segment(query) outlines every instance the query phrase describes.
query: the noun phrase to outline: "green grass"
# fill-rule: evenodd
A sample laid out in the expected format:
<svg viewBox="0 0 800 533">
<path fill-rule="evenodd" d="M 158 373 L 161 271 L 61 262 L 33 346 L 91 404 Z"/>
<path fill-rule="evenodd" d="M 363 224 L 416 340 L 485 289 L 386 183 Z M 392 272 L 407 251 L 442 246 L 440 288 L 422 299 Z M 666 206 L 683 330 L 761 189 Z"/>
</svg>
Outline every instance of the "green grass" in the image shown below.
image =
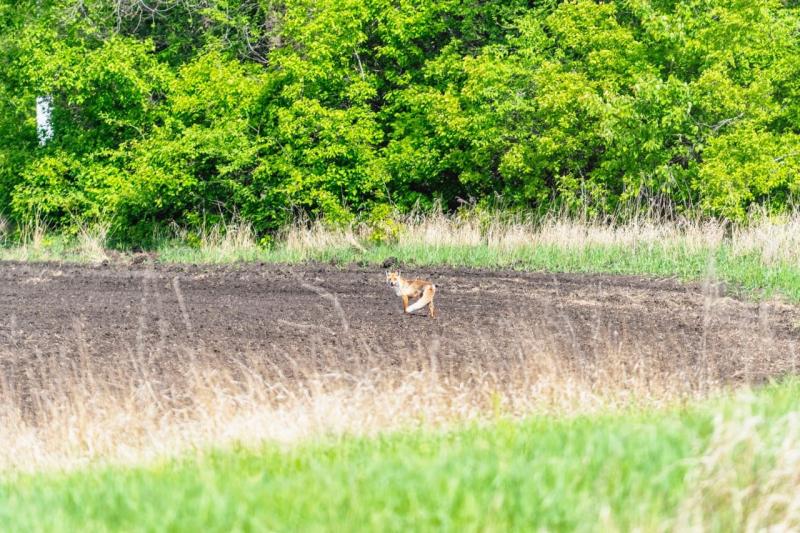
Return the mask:
<svg viewBox="0 0 800 533">
<path fill-rule="evenodd" d="M 493 249 L 487 246 L 429 246 L 423 245 L 391 246 L 384 245 L 367 248 L 363 251 L 347 246 L 333 247 L 310 251 L 293 251 L 278 247 L 274 249 L 253 248 L 225 253 L 170 243 L 158 248 L 158 260 L 165 263 L 214 264 L 242 262 L 259 262 L 289 264 L 316 261 L 340 265 L 357 264 L 378 267 L 389 257 L 396 257 L 405 269 L 440 265 L 481 268 L 503 268 L 532 271 L 575 273 L 596 273 L 672 277 L 685 281 L 712 279 L 726 282 L 734 293 L 753 298 L 767 298 L 780 295 L 794 302 L 800 302 L 800 266 L 784 261 L 765 262 L 756 253 L 738 254 L 724 245 L 715 249 L 689 249 L 678 246 L 650 247 L 634 250 L 620 246 L 592 246 L 580 249 L 563 248 L 556 245 L 523 246 L 507 251 Z M 64 261 L 83 262 L 92 260 L 69 245 L 65 239 L 53 239 L 54 245 L 49 249 L 24 252 L 9 250 L 0 254 L 0 259 L 36 261 Z"/>
<path fill-rule="evenodd" d="M 351 246 L 332 247 L 311 251 L 292 251 L 281 248 L 268 250 L 254 249 L 232 256 L 214 256 L 207 250 L 171 245 L 159 249 L 159 261 L 175 263 L 227 263 L 236 261 L 278 263 L 298 263 L 309 260 L 344 265 L 352 263 L 379 267 L 388 257 L 396 257 L 404 268 L 443 265 L 482 268 L 505 268 L 532 271 L 579 273 L 598 273 L 670 277 L 675 277 L 683 281 L 718 280 L 728 283 L 732 292 L 740 292 L 747 297 L 766 298 L 781 295 L 794 302 L 800 302 L 800 265 L 779 261 L 764 262 L 756 253 L 735 253 L 729 246 L 723 245 L 713 249 L 692 249 L 680 246 L 656 246 L 642 247 L 636 250 L 620 246 L 590 246 L 579 250 L 555 245 L 522 246 L 506 251 L 491 248 L 485 245 L 431 246 L 421 244 L 401 246 L 381 245 L 359 250 Z"/>
<path fill-rule="evenodd" d="M 506 223 L 499 219 L 487 230 L 474 220 L 462 227 L 456 219 L 441 214 L 404 224 L 397 244 L 370 244 L 369 235 L 347 230 L 326 229 L 319 224 L 310 228 L 292 227 L 269 248 L 260 247 L 250 226 L 241 222 L 195 234 L 186 232 L 180 238 L 162 239 L 155 247 L 159 261 L 170 263 L 215 263 L 254 262 L 293 264 L 309 261 L 319 261 L 342 265 L 353 263 L 377 267 L 390 257 L 396 257 L 404 268 L 443 265 L 464 267 L 501 268 L 553 272 L 621 274 L 678 278 L 685 281 L 712 279 L 726 282 L 733 291 L 756 299 L 781 295 L 794 302 L 800 302 L 800 231 L 800 213 L 783 222 L 754 219 L 750 227 L 739 228 L 732 236 L 723 238 L 720 224 L 687 223 L 685 227 L 672 223 L 635 223 L 619 226 L 584 224 L 566 219 L 542 226 Z M 47 233 L 42 225 L 25 232 L 32 236 L 23 244 L 0 244 L 0 259 L 30 260 L 99 261 L 106 257 L 103 250 L 108 228 L 82 228 L 76 237 Z M 490 233 L 496 245 L 488 244 Z"/>
<path fill-rule="evenodd" d="M 691 407 L 570 417 L 539 417 L 520 422 L 498 420 L 488 425 L 458 428 L 445 432 L 416 431 L 369 438 L 348 437 L 311 442 L 285 451 L 269 444 L 259 449 L 218 450 L 142 467 L 94 466 L 69 473 L 46 473 L 0 477 L 0 522 L 6 530 L 29 531 L 127 530 L 148 531 L 315 531 L 411 531 L 529 530 L 538 528 L 559 531 L 669 527 L 688 501 L 700 502 L 701 522 L 721 532 L 740 525 L 745 513 L 726 500 L 728 494 L 767 480 L 779 454 L 779 442 L 770 441 L 770 429 L 800 409 L 800 381 L 790 381 L 764 389 L 756 395 L 711 400 Z M 720 472 L 738 471 L 732 486 L 716 494 L 714 479 L 710 479 L 711 493 L 694 494 L 697 479 L 690 476 L 722 423 L 750 432 L 750 441 L 761 444 L 755 452 L 720 459 Z M 766 519 L 781 520 L 779 508 Z M 757 420 L 756 426 L 748 426 L 744 420 Z M 749 499 L 754 510 L 760 501 Z"/>
</svg>

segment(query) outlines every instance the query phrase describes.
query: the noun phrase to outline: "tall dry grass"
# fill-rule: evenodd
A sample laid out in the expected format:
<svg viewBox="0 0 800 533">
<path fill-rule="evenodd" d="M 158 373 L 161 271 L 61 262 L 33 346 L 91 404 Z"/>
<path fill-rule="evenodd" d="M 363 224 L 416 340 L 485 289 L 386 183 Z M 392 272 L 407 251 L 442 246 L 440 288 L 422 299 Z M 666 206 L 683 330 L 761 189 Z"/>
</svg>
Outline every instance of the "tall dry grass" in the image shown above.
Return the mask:
<svg viewBox="0 0 800 533">
<path fill-rule="evenodd" d="M 745 400 L 736 412 L 726 417 L 719 416 L 715 421 L 710 443 L 699 457 L 691 461 L 686 482 L 690 490 L 682 502 L 675 523 L 670 526 L 681 530 L 704 530 L 752 532 L 763 531 L 796 531 L 800 526 L 800 421 L 799 413 L 791 412 L 775 420 L 765 421 L 763 417 L 751 411 Z"/>
<path fill-rule="evenodd" d="M 210 254 L 216 254 L 220 262 L 228 258 L 234 258 L 240 255 L 255 252 L 258 248 L 256 241 L 256 235 L 251 224 L 238 218 L 232 221 L 219 223 L 214 225 L 206 231 L 202 231 L 200 235 L 200 250 Z"/>
<path fill-rule="evenodd" d="M 558 318 L 536 330 L 526 316 L 510 317 L 493 333 L 462 338 L 484 356 L 465 360 L 445 342 L 417 343 L 390 351 L 371 342 L 370 337 L 284 321 L 300 340 L 294 353 L 278 351 L 220 355 L 189 339 L 172 346 L 164 343 L 121 346 L 113 353 L 98 352 L 86 340 L 86 325 L 77 320 L 55 355 L 18 340 L 0 345 L 0 473 L 71 469 L 103 462 L 131 464 L 232 443 L 257 445 L 265 440 L 291 444 L 330 435 L 369 435 L 412 428 L 439 429 L 465 423 L 548 414 L 561 416 L 676 405 L 765 381 L 767 377 L 798 373 L 799 346 L 775 347 L 766 317 L 762 333 L 745 346 L 703 333 L 704 348 L 698 359 L 686 350 L 685 339 L 669 334 L 669 324 L 655 324 L 638 332 L 597 329 L 591 348 L 571 343 L 575 329 L 587 326 Z M 435 213 L 401 218 L 393 246 L 483 246 L 500 252 L 537 244 L 575 250 L 612 246 L 625 248 L 670 247 L 705 250 L 726 246 L 734 255 L 755 255 L 763 264 L 784 263 L 800 265 L 800 215 L 754 221 L 751 225 L 731 229 L 716 221 L 631 219 L 611 224 L 554 217 L 537 220 L 510 217 L 448 216 Z M 691 488 L 676 519 L 663 529 L 703 530 L 788 531 L 800 527 L 800 477 L 800 421 L 791 413 L 769 427 L 758 414 L 745 410 L 716 420 L 710 444 L 690 466 L 688 484 Z M 318 222 L 288 227 L 276 244 L 296 257 L 312 257 L 326 247 L 368 251 L 372 230 L 366 226 L 332 228 Z M 259 256 L 253 227 L 238 222 L 213 227 L 199 236 L 199 249 L 216 263 Z M 85 228 L 79 235 L 81 253 L 96 260 L 104 258 L 108 227 Z M 708 283 L 702 329 L 726 317 L 716 314 L 720 299 L 712 283 Z M 43 251 L 47 227 L 40 222 L 25 230 L 26 251 Z M 497 349 L 491 334 L 512 337 L 514 349 Z M 189 331 L 193 328 L 176 283 L 175 290 Z"/>
<path fill-rule="evenodd" d="M 99 222 L 89 225 L 83 224 L 78 227 L 77 252 L 82 259 L 92 262 L 100 262 L 108 259 L 107 248 L 109 233 L 111 227 L 110 223 L 104 222 Z"/>
<path fill-rule="evenodd" d="M 433 429 L 466 423 L 549 414 L 567 416 L 625 408 L 662 407 L 716 394 L 730 386 L 762 382 L 765 377 L 796 371 L 800 357 L 796 346 L 773 346 L 769 327 L 753 342 L 763 350 L 757 354 L 736 339 L 716 339 L 703 351 L 701 360 L 685 349 L 687 340 L 658 324 L 640 331 L 619 331 L 596 326 L 592 347 L 575 343 L 574 329 L 587 327 L 557 314 L 537 325 L 524 316 L 510 317 L 483 332 L 465 324 L 466 329 L 450 332 L 451 341 L 433 336 L 431 343 L 413 342 L 392 351 L 345 327 L 340 331 L 282 321 L 298 340 L 296 349 L 221 355 L 204 347 L 202 340 L 144 345 L 139 335 L 135 346 L 120 346 L 115 353 L 100 352 L 88 343 L 86 325 L 77 319 L 58 353 L 47 353 L 18 339 L 0 349 L 0 472 L 73 468 L 98 461 L 132 463 L 235 442 L 254 445 L 266 440 L 289 443 L 330 435 L 349 434 L 364 435 L 414 428 Z M 512 342 L 513 350 L 495 343 L 497 334 Z M 714 320 L 714 296 L 710 294 L 708 328 Z M 452 337 L 471 346 L 467 357 Z M 192 332 L 191 317 L 183 316 Z"/>
<path fill-rule="evenodd" d="M 27 348 L 0 346 L 0 428 L 0 469 L 32 469 L 72 466 L 95 460 L 129 461 L 232 440 L 255 442 L 265 439 L 288 441 L 334 432 L 368 433 L 424 425 L 437 425 L 546 412 L 575 413 L 636 404 L 657 405 L 704 396 L 723 389 L 730 368 L 738 368 L 738 381 L 745 383 L 797 370 L 797 353 L 788 351 L 783 359 L 763 359 L 760 353 L 729 347 L 722 358 L 719 353 L 692 365 L 653 365 L 651 360 L 668 361 L 670 349 L 680 361 L 681 339 L 660 339 L 660 352 L 653 357 L 652 341 L 636 337 L 624 342 L 605 336 L 590 355 L 563 343 L 541 341 L 558 337 L 554 330 L 581 326 L 562 323 L 529 337 L 518 323 L 507 328 L 517 341 L 516 353 L 496 355 L 503 365 L 474 360 L 457 366 L 453 354 L 418 346 L 403 352 L 402 362 L 387 370 L 384 363 L 388 354 L 369 346 L 368 339 L 356 339 L 335 351 L 320 348 L 290 362 L 286 354 L 251 353 L 240 357 L 235 368 L 221 365 L 200 346 L 186 344 L 166 355 L 156 346 L 139 346 L 125 354 L 99 354 L 80 346 L 79 335 L 65 340 L 64 357 L 55 358 Z M 700 250 L 728 245 L 734 254 L 756 254 L 765 262 L 800 262 L 800 213 L 777 219 L 762 217 L 749 225 L 731 229 L 718 221 L 695 219 L 661 221 L 645 216 L 618 221 L 581 221 L 557 215 L 538 219 L 515 216 L 483 216 L 476 211 L 456 216 L 436 212 L 398 217 L 394 246 L 483 246 L 500 251 L 541 244 L 575 250 L 614 245 L 630 249 L 671 246 Z M 370 245 L 370 226 L 333 227 L 308 222 L 287 227 L 275 245 L 298 257 L 311 256 L 326 248 L 346 248 L 362 251 Z M 216 262 L 259 257 L 253 227 L 241 220 L 211 227 L 199 235 L 199 248 Z M 98 225 L 79 231 L 80 254 L 98 260 L 104 259 L 109 226 Z M 43 250 L 47 226 L 38 218 L 22 231 L 25 250 Z M 491 337 L 480 340 L 487 354 L 493 350 Z M 19 366 L 23 374 L 8 373 Z M 23 358 L 34 363 L 16 365 Z"/>
<path fill-rule="evenodd" d="M 47 223 L 38 212 L 29 220 L 20 226 L 19 230 L 20 238 L 20 247 L 23 254 L 31 253 L 34 254 L 40 254 L 44 248 L 45 238 L 48 231 Z"/>
<path fill-rule="evenodd" d="M 469 211 L 456 215 L 435 211 L 423 214 L 396 215 L 392 223 L 395 233 L 389 236 L 389 242 L 398 247 L 470 247 L 485 246 L 492 250 L 509 251 L 523 247 L 547 246 L 574 251 L 605 247 L 622 247 L 635 250 L 642 248 L 679 248 L 689 251 L 716 250 L 726 244 L 735 255 L 756 255 L 766 264 L 783 262 L 800 266 L 800 212 L 776 217 L 755 213 L 748 224 L 733 226 L 720 220 L 698 217 L 659 218 L 646 214 L 617 220 L 599 219 L 580 219 L 556 213 L 543 217 L 517 215 L 491 214 Z M 321 250 L 352 247 L 361 250 L 368 246 L 374 231 L 370 225 L 330 226 L 321 221 L 302 222 L 286 227 L 276 244 L 297 255 L 312 256 Z"/>
<path fill-rule="evenodd" d="M 431 243 L 442 246 L 474 246 L 485 245 L 490 248 L 507 251 L 523 246 L 553 246 L 570 250 L 580 250 L 592 247 L 610 246 L 635 247 L 680 245 L 693 249 L 718 247 L 724 239 L 724 226 L 719 221 L 696 219 L 665 220 L 646 216 L 627 218 L 622 221 L 592 220 L 582 220 L 556 214 L 537 219 L 526 217 L 477 216 L 469 214 L 463 217 L 451 217 L 441 213 L 435 213 L 427 216 L 413 217 L 401 224 L 404 229 L 399 236 L 399 244 Z"/>
<path fill-rule="evenodd" d="M 664 218 L 645 213 L 617 219 L 600 218 L 596 219 L 578 218 L 556 213 L 541 217 L 535 216 L 467 210 L 452 215 L 437 210 L 425 213 L 395 214 L 391 220 L 375 225 L 366 223 L 335 225 L 319 220 L 302 219 L 278 232 L 268 250 L 262 246 L 252 224 L 238 217 L 192 230 L 174 225 L 159 251 L 166 260 L 175 261 L 218 263 L 261 260 L 294 261 L 319 258 L 328 252 L 348 250 L 353 258 L 368 256 L 375 243 L 381 243 L 391 249 L 425 249 L 486 247 L 492 253 L 509 254 L 519 250 L 547 247 L 568 252 L 583 252 L 590 249 L 621 248 L 636 252 L 642 250 L 681 250 L 686 253 L 713 252 L 724 249 L 734 256 L 753 256 L 764 266 L 785 265 L 800 267 L 800 211 L 777 217 L 754 212 L 748 224 L 732 225 L 719 220 L 693 216 Z M 52 260 L 67 259 L 93 262 L 108 259 L 109 223 L 78 224 L 77 238 L 67 243 L 49 230 L 46 220 L 37 215 L 17 229 L 18 238 L 14 244 L 8 240 L 8 225 L 0 222 L 0 238 L 5 239 L 0 251 L 0 258 L 23 260 Z M 188 243 L 193 252 L 176 251 L 174 246 Z"/>
<path fill-rule="evenodd" d="M 14 240 L 11 239 L 12 232 L 10 224 L 0 217 L 0 260 L 33 261 L 53 261 L 66 260 L 95 263 L 109 259 L 108 245 L 109 241 L 110 223 L 104 222 L 85 223 L 77 222 L 75 228 L 76 234 L 73 238 L 57 234 L 53 232 L 44 218 L 37 213 L 28 220 L 14 228 Z"/>
<path fill-rule="evenodd" d="M 0 215 L 0 245 L 5 245 L 9 236 L 10 228 L 9 223 L 5 216 Z"/>
</svg>

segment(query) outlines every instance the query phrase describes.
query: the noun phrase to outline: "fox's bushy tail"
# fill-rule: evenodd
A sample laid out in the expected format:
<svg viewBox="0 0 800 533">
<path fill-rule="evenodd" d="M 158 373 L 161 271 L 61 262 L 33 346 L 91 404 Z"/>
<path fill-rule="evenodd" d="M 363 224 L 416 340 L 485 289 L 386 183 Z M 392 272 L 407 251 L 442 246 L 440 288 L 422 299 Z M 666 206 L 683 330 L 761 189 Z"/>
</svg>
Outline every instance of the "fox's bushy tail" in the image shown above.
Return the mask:
<svg viewBox="0 0 800 533">
<path fill-rule="evenodd" d="M 431 285 L 425 289 L 421 298 L 416 302 L 407 308 L 405 312 L 410 313 L 423 308 L 426 305 L 432 302 L 434 296 L 436 291 L 436 285 Z"/>
</svg>

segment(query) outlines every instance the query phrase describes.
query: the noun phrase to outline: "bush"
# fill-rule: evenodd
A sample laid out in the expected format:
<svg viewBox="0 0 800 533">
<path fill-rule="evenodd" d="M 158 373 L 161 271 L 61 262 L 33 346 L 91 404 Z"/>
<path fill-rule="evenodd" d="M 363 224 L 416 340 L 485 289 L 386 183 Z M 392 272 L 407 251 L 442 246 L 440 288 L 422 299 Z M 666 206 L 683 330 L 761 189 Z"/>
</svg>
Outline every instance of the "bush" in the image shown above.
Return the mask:
<svg viewBox="0 0 800 533">
<path fill-rule="evenodd" d="M 384 216 L 389 205 L 401 211 L 440 205 L 452 210 L 465 202 L 489 204 L 500 195 L 511 208 L 546 209 L 556 206 L 598 215 L 653 198 L 738 220 L 755 205 L 783 211 L 798 188 L 800 117 L 800 43 L 796 38 L 800 7 L 772 0 L 738 3 L 616 1 L 600 4 L 587 0 L 539 3 L 492 0 L 480 3 L 433 0 L 399 4 L 388 0 L 250 1 L 188 3 L 162 0 L 164 9 L 146 13 L 131 3 L 0 1 L 0 198 L 6 215 L 20 221 L 36 211 L 56 225 L 69 225 L 75 217 L 110 223 L 117 238 L 138 239 L 171 222 L 190 226 L 240 215 L 263 237 L 302 213 L 340 223 L 367 221 L 378 240 L 392 238 Z M 36 140 L 34 101 L 42 93 L 53 96 L 55 138 L 44 148 Z"/>
</svg>

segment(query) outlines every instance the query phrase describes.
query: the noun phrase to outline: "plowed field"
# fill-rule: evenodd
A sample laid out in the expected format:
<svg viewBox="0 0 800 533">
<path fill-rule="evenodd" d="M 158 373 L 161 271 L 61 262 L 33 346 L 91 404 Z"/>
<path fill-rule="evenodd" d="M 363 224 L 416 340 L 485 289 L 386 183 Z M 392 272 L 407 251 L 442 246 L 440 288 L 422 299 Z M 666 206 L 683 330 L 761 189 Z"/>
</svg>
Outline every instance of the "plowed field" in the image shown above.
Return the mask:
<svg viewBox="0 0 800 533">
<path fill-rule="evenodd" d="M 394 366 L 405 370 L 423 362 L 462 380 L 478 371 L 514 372 L 512 362 L 540 358 L 593 372 L 601 360 L 629 366 L 630 372 L 694 376 L 718 382 L 755 382 L 796 370 L 799 341 L 800 313 L 792 306 L 776 302 L 746 302 L 725 295 L 723 287 L 664 280 L 598 275 L 571 275 L 441 268 L 416 270 L 407 274 L 432 279 L 437 285 L 438 318 L 402 315 L 400 301 L 385 284 L 381 268 L 339 267 L 324 265 L 280 266 L 269 265 L 189 266 L 152 264 L 92 266 L 49 264 L 0 263 L 0 368 L 4 387 L 31 401 L 30 391 L 49 388 L 60 371 L 79 376 L 81 369 L 92 368 L 92 379 L 101 379 L 104 373 L 135 376 L 144 364 L 161 377 L 163 393 L 169 394 L 171 379 L 184 373 L 187 357 L 231 373 L 257 359 L 289 381 L 312 369 L 319 375 Z"/>
</svg>

